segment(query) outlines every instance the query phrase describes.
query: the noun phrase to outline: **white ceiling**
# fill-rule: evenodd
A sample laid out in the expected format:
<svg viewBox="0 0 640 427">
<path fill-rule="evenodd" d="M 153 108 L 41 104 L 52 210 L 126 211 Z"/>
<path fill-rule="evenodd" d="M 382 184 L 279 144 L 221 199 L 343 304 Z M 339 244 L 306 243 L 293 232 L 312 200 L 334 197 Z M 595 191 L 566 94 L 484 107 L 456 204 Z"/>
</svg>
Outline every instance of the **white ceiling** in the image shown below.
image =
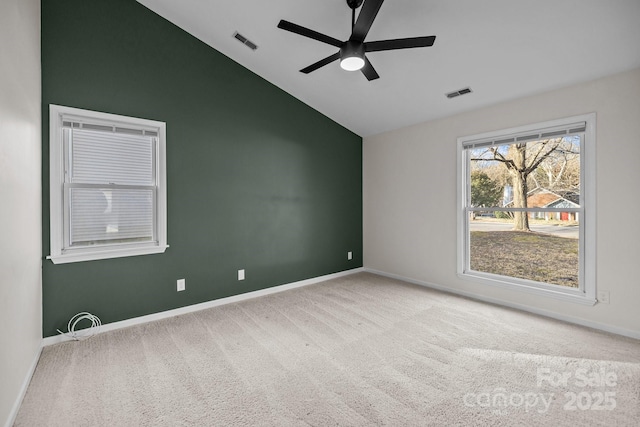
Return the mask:
<svg viewBox="0 0 640 427">
<path fill-rule="evenodd" d="M 381 78 L 370 82 L 359 72 L 345 72 L 334 62 L 307 75 L 300 73 L 300 69 L 336 52 L 335 47 L 276 28 L 281 18 L 345 41 L 350 36 L 351 14 L 345 0 L 138 0 L 139 2 L 247 68 L 354 132 L 363 137 L 608 75 L 640 66 L 640 0 L 389 0 L 384 3 L 365 41 L 432 35 L 438 36 L 433 47 L 369 53 L 368 57 Z M 236 30 L 260 47 L 254 52 L 232 37 Z M 473 93 L 448 100 L 445 93 L 471 86 Z"/>
</svg>

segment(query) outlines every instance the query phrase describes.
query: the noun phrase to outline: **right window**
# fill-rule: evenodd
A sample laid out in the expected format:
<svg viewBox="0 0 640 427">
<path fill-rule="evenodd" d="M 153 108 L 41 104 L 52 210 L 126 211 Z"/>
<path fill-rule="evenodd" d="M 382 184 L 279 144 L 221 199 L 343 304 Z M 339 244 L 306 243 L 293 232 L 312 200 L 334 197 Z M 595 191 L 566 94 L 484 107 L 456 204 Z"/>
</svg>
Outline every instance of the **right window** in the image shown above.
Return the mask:
<svg viewBox="0 0 640 427">
<path fill-rule="evenodd" d="M 461 277 L 492 285 L 502 286 L 588 304 L 595 304 L 595 114 L 581 116 L 460 138 L 458 142 L 459 175 L 460 179 L 458 203 L 458 272 Z"/>
</svg>

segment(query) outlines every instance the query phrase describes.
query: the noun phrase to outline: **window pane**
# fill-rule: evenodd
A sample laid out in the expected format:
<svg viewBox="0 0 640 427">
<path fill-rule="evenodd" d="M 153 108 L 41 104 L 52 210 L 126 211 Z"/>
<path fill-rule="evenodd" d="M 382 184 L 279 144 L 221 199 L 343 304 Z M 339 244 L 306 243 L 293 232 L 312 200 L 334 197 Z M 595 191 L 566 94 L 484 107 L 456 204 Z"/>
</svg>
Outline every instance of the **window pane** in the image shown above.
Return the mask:
<svg viewBox="0 0 640 427">
<path fill-rule="evenodd" d="M 545 208 L 578 208 L 580 203 L 580 161 L 581 135 L 521 142 L 499 146 L 472 149 L 468 150 L 470 179 L 469 183 L 470 207 Z"/>
<path fill-rule="evenodd" d="M 135 185 L 154 185 L 153 168 L 153 138 L 148 136 L 134 135 L 79 129 L 73 129 L 71 152 L 71 182 L 78 183 Z"/>
<path fill-rule="evenodd" d="M 153 241 L 153 190 L 125 189 L 115 189 L 71 188 L 70 193 L 70 246 L 79 246 L 108 243 Z"/>
<path fill-rule="evenodd" d="M 575 288 L 579 287 L 579 215 L 574 212 L 553 212 L 527 213 L 531 231 L 515 231 L 513 219 L 496 217 L 495 212 L 485 211 L 476 211 L 469 219 L 470 266 L 471 270 Z"/>
</svg>

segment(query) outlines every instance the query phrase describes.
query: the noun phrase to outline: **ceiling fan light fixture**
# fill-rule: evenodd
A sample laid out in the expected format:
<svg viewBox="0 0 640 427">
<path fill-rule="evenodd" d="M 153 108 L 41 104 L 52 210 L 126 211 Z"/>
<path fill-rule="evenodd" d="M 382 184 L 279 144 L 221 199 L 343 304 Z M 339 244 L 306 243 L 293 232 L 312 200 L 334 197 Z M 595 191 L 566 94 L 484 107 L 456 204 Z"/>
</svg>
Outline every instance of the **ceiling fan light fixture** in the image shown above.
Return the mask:
<svg viewBox="0 0 640 427">
<path fill-rule="evenodd" d="M 365 62 L 364 59 L 357 56 L 352 56 L 350 57 L 342 58 L 340 62 L 341 68 L 347 71 L 355 71 L 359 70 L 364 67 Z"/>
<path fill-rule="evenodd" d="M 355 71 L 359 70 L 363 68 L 365 64 L 364 55 L 364 46 L 362 43 L 358 43 L 349 41 L 341 47 L 340 54 L 340 65 L 344 70 L 351 71 Z"/>
</svg>

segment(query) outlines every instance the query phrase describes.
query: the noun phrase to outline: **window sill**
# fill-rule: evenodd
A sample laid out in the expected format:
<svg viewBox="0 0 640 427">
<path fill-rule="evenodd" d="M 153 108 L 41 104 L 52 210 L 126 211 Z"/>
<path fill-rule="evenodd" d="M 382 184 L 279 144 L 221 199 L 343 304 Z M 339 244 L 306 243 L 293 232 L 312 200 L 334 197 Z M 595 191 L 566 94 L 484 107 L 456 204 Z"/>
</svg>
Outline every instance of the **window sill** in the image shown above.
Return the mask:
<svg viewBox="0 0 640 427">
<path fill-rule="evenodd" d="M 47 256 L 46 258 L 51 260 L 54 264 L 61 264 L 88 261 L 116 258 L 145 255 L 164 253 L 169 246 L 165 245 L 163 246 L 158 246 L 139 248 L 129 248 L 125 249 L 121 248 L 117 249 L 93 251 L 85 251 L 81 253 L 76 253 L 53 255 Z"/>
<path fill-rule="evenodd" d="M 501 276 L 497 276 L 481 274 L 474 272 L 458 273 L 458 277 L 462 279 L 488 285 L 527 293 L 546 297 L 564 301 L 593 306 L 598 302 L 594 296 L 589 296 L 584 292 L 577 289 L 554 289 L 553 284 L 546 287 L 531 285 L 524 283 L 513 282 L 502 280 Z"/>
</svg>

